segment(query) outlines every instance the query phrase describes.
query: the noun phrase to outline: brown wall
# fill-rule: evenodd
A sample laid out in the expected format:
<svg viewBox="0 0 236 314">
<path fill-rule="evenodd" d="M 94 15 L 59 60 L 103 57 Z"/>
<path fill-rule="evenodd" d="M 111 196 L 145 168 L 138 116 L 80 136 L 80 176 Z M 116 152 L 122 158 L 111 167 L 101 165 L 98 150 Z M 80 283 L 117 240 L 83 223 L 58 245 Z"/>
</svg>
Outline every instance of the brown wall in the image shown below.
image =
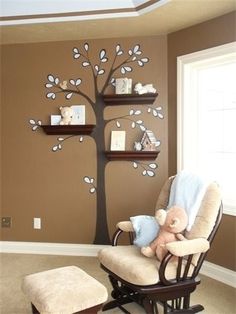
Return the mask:
<svg viewBox="0 0 236 314">
<path fill-rule="evenodd" d="M 84 42 L 76 42 L 70 41 L 66 42 L 8 45 L 2 47 L 2 111 L 4 119 L 2 120 L 3 170 L 3 191 L 2 216 L 12 216 L 12 228 L 1 230 L 1 240 L 18 241 L 61 242 L 66 243 L 92 243 L 94 238 L 96 218 L 96 195 L 91 195 L 87 184 L 83 183 L 83 177 L 87 175 L 96 178 L 96 146 L 92 139 L 87 136 L 83 143 L 79 143 L 78 137 L 66 141 L 63 145 L 63 150 L 55 153 L 50 150 L 57 142 L 57 136 L 47 136 L 40 130 L 33 133 L 28 123 L 30 118 L 43 120 L 44 125 L 48 123 L 50 114 L 59 114 L 58 108 L 62 105 L 86 104 L 86 123 L 95 123 L 95 118 L 88 104 L 80 97 L 73 97 L 71 101 L 66 101 L 62 95 L 53 101 L 45 98 L 46 90 L 44 86 L 48 73 L 56 74 L 61 80 L 82 77 L 84 84 L 80 87 L 93 98 L 92 78 L 88 69 L 82 69 L 80 61 L 74 60 L 72 56 L 73 47 L 82 47 Z M 141 169 L 134 169 L 131 162 L 110 162 L 106 169 L 106 187 L 107 215 L 110 234 L 114 231 L 117 221 L 127 219 L 131 216 L 143 213 L 153 214 L 155 204 L 159 189 L 168 175 L 167 84 L 167 36 L 144 38 L 96 40 L 89 41 L 91 58 L 95 61 L 101 48 L 105 48 L 110 62 L 112 62 L 116 45 L 119 43 L 127 54 L 128 49 L 133 48 L 135 44 L 141 44 L 142 55 L 149 58 L 150 62 L 143 67 L 135 67 L 133 72 L 127 77 L 132 77 L 134 82 L 153 83 L 159 94 L 155 106 L 162 105 L 165 118 L 160 120 L 147 113 L 147 107 L 140 105 L 134 108 L 143 110 L 142 118 L 148 128 L 152 130 L 161 141 L 160 153 L 157 160 L 158 169 L 154 178 L 143 177 Z M 133 142 L 140 139 L 142 132 L 138 129 L 132 129 L 129 122 L 121 120 L 122 126 L 127 132 L 127 144 L 126 149 L 132 149 Z M 127 114 L 133 106 L 119 106 L 105 108 L 105 119 Z M 42 217 L 42 230 L 34 230 L 32 226 L 33 217 Z M 106 144 L 109 149 L 110 130 L 117 130 L 113 121 L 106 128 Z M 122 74 L 116 73 L 117 78 Z"/>
<path fill-rule="evenodd" d="M 236 13 L 234 12 L 220 17 L 168 35 L 168 110 L 169 154 L 169 175 L 175 174 L 177 165 L 176 161 L 177 151 L 177 143 L 176 136 L 177 132 L 176 128 L 177 122 L 176 116 L 177 112 L 177 91 L 176 87 L 177 83 L 177 57 L 183 55 L 232 42 L 236 40 Z M 214 243 L 214 249 L 211 250 L 208 257 L 209 261 L 223 266 L 227 268 L 234 269 L 236 268 L 235 254 L 235 225 L 236 221 L 235 217 L 229 216 L 224 216 L 221 226 Z"/>
</svg>

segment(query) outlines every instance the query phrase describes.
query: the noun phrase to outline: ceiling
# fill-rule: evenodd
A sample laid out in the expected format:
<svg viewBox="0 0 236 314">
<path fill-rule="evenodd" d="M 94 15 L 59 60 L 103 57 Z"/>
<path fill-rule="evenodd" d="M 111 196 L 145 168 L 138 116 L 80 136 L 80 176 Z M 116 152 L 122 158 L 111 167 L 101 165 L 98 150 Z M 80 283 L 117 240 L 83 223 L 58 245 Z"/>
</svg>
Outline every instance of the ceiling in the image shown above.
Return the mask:
<svg viewBox="0 0 236 314">
<path fill-rule="evenodd" d="M 1 44 L 40 42 L 104 38 L 130 37 L 137 36 L 149 36 L 167 34 L 202 22 L 230 12 L 236 10 L 236 0 L 118 0 L 114 1 L 108 0 L 46 0 L 0 0 L 1 8 L 0 26 L 1 38 Z"/>
</svg>

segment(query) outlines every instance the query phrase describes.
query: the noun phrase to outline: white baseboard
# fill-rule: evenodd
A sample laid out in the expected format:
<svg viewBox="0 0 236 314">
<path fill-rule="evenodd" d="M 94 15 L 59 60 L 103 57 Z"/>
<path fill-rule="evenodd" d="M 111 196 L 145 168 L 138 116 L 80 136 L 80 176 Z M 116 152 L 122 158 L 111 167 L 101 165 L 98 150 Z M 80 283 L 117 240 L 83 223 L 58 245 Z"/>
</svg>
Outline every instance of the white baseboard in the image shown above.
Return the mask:
<svg viewBox="0 0 236 314">
<path fill-rule="evenodd" d="M 98 251 L 103 248 L 108 246 L 104 245 L 82 244 L 76 244 L 54 243 L 28 242 L 27 242 L 0 241 L 0 252 L 5 253 L 11 253 L 32 254 L 36 254 L 59 255 L 82 256 L 97 256 Z"/>
<path fill-rule="evenodd" d="M 200 273 L 211 278 L 233 287 L 236 288 L 236 272 L 218 265 L 205 261 L 201 269 Z"/>
<path fill-rule="evenodd" d="M 4 241 L 0 241 L 0 253 L 10 253 L 33 254 L 61 255 L 78 256 L 97 256 L 98 251 L 103 248 L 107 247 L 107 245 L 80 244 L 49 243 L 31 242 L 22 242 Z M 231 286 L 236 288 L 236 272 L 218 265 L 205 261 L 201 269 L 201 274 L 207 276 L 223 283 Z"/>
</svg>

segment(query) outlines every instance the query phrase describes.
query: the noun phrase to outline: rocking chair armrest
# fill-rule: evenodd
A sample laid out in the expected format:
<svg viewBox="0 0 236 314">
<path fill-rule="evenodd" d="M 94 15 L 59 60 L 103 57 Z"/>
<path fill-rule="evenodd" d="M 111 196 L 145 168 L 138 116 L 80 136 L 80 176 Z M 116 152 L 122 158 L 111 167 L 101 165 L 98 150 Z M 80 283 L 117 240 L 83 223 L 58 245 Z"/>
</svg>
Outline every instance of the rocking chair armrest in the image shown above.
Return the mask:
<svg viewBox="0 0 236 314">
<path fill-rule="evenodd" d="M 117 223 L 116 227 L 125 232 L 134 232 L 134 230 L 131 222 L 129 221 L 124 221 Z"/>
<path fill-rule="evenodd" d="M 207 251 L 210 247 L 209 241 L 203 238 L 196 238 L 198 239 L 187 240 L 171 242 L 166 244 L 166 247 L 169 252 L 175 256 L 182 257 L 188 255 L 196 254 L 199 253 L 203 253 Z"/>
</svg>

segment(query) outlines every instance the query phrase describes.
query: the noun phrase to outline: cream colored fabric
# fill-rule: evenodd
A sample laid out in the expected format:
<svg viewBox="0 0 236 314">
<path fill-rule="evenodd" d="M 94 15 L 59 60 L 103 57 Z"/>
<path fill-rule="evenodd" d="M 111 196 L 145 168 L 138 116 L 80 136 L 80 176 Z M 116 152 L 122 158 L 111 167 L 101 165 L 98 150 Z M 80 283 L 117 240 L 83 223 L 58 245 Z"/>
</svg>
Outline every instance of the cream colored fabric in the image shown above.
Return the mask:
<svg viewBox="0 0 236 314">
<path fill-rule="evenodd" d="M 169 252 L 176 256 L 181 257 L 187 255 L 193 254 L 206 252 L 209 248 L 210 247 L 209 243 L 206 239 L 200 238 L 198 239 L 188 240 L 172 242 L 166 244 L 166 247 Z"/>
<path fill-rule="evenodd" d="M 23 292 L 27 295 L 29 299 L 35 306 L 41 314 L 70 314 L 101 304 L 106 301 L 108 296 L 106 288 L 100 283 L 81 269 L 75 266 L 68 266 L 38 273 L 26 276 L 23 281 L 22 288 Z"/>
<path fill-rule="evenodd" d="M 169 197 L 172 181 L 173 183 L 174 177 L 173 175 L 172 177 L 168 178 L 165 183 L 160 192 L 155 208 L 156 210 L 160 209 L 164 208 L 163 209 L 167 208 L 167 206 L 169 201 Z"/>
<path fill-rule="evenodd" d="M 143 256 L 140 251 L 140 248 L 132 245 L 128 246 L 117 246 L 105 248 L 99 251 L 98 258 L 101 264 L 117 275 L 121 278 L 131 283 L 144 286 L 147 285 L 155 284 L 159 282 L 159 276 L 158 269 L 161 263 L 155 258 L 157 257 L 150 258 Z M 166 273 L 166 278 L 171 279 L 175 278 L 176 274 L 176 261 L 169 263 Z"/>
<path fill-rule="evenodd" d="M 116 227 L 120 229 L 125 232 L 134 232 L 134 228 L 133 227 L 131 221 L 123 221 L 118 223 L 117 223 Z"/>
</svg>

